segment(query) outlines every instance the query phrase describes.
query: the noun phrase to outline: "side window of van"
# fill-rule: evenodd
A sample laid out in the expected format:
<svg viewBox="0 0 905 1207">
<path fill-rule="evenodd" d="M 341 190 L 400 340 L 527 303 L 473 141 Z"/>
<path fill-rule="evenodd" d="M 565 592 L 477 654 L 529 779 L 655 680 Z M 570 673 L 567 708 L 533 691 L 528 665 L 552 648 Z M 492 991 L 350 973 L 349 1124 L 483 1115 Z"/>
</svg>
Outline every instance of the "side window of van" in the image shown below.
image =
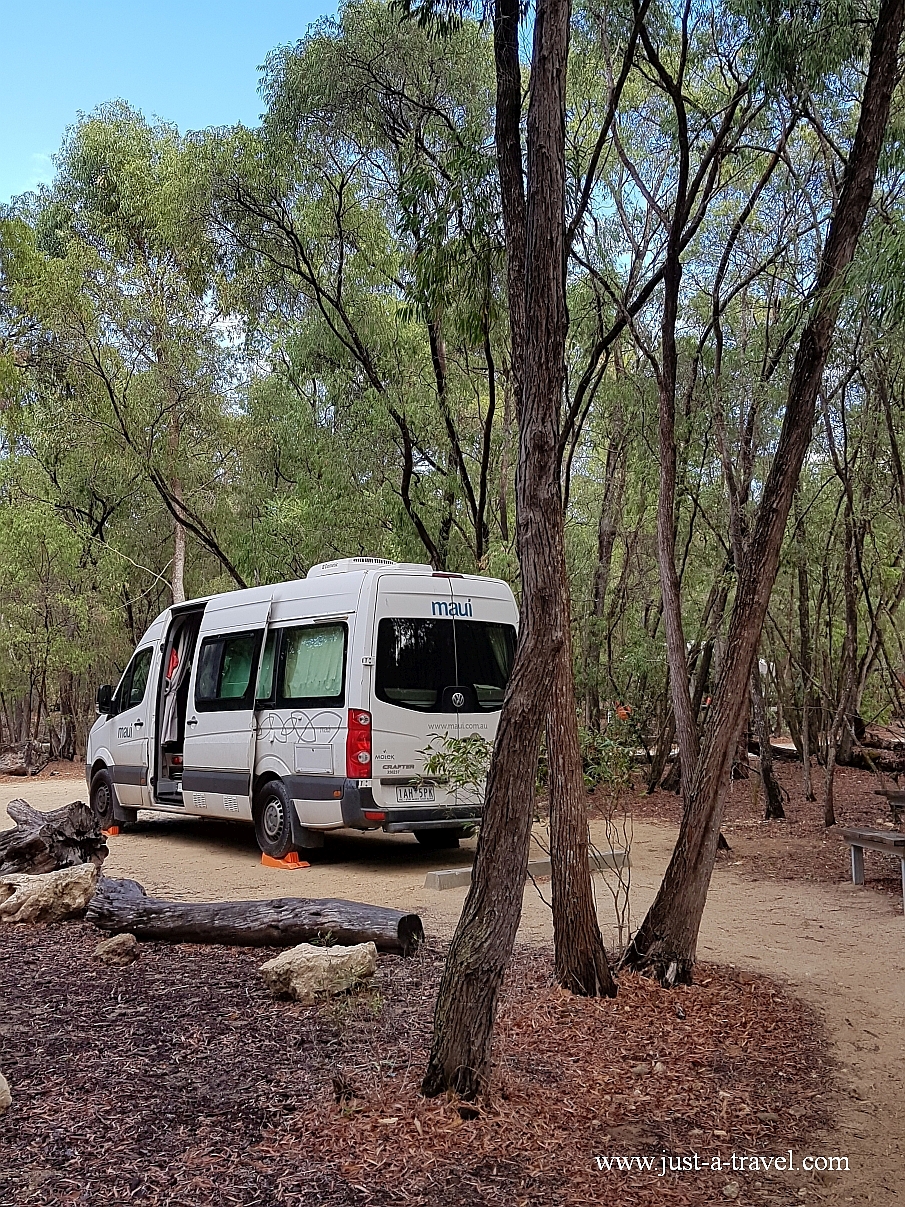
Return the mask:
<svg viewBox="0 0 905 1207">
<path fill-rule="evenodd" d="M 126 670 L 121 680 L 114 699 L 114 708 L 117 713 L 140 705 L 144 699 L 153 653 L 153 647 L 138 650 Z"/>
<path fill-rule="evenodd" d="M 249 707 L 253 704 L 254 680 L 260 646 L 261 632 L 247 632 L 204 638 L 201 645 L 195 688 L 195 707 L 201 711 L 229 710 Z"/>
<path fill-rule="evenodd" d="M 278 630 L 269 630 L 260 668 L 255 696 L 257 702 L 263 702 L 271 700 L 273 696 L 274 680 L 275 658 L 278 636 Z"/>
<path fill-rule="evenodd" d="M 340 623 L 298 626 L 282 630 L 278 680 L 279 686 L 277 703 L 281 706 L 298 707 L 342 704 L 344 696 L 345 664 L 347 625 Z"/>
</svg>

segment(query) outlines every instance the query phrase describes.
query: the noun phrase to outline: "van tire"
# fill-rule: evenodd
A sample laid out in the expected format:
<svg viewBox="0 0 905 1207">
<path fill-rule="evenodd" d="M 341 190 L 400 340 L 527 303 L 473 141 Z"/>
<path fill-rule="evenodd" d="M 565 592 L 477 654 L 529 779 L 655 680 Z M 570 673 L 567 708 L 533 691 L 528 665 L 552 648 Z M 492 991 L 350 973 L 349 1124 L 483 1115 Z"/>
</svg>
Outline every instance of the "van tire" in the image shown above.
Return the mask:
<svg viewBox="0 0 905 1207">
<path fill-rule="evenodd" d="M 114 809 L 116 798 L 115 789 L 110 771 L 105 768 L 97 772 L 91 782 L 89 797 L 90 807 L 102 831 L 108 829 L 116 824 Z"/>
<path fill-rule="evenodd" d="M 267 782 L 256 792 L 253 810 L 253 815 L 256 838 L 262 852 L 274 858 L 284 858 L 294 847 L 292 832 L 292 810 L 294 806 L 282 781 L 274 779 Z"/>
<path fill-rule="evenodd" d="M 414 832 L 417 841 L 427 849 L 436 850 L 458 848 L 463 832 L 461 828 L 439 829 L 432 829 L 418 830 Z"/>
</svg>

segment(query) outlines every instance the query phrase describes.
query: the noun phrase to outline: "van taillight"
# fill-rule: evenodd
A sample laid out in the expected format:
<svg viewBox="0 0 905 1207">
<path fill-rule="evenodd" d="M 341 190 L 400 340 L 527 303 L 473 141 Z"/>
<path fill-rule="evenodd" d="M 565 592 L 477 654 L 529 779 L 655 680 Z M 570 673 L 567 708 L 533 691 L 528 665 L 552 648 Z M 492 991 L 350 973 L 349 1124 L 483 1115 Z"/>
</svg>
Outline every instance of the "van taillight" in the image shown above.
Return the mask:
<svg viewBox="0 0 905 1207">
<path fill-rule="evenodd" d="M 369 778 L 371 774 L 371 716 L 369 712 L 359 709 L 350 709 L 348 713 L 348 726 L 346 748 L 346 773 L 348 778 Z"/>
</svg>

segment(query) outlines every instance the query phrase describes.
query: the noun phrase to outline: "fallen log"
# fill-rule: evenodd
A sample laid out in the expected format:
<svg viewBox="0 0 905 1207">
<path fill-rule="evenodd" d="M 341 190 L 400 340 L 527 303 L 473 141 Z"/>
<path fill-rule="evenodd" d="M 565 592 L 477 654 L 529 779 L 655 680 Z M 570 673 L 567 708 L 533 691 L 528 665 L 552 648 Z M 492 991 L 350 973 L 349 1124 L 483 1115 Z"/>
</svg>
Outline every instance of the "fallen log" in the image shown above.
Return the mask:
<svg viewBox="0 0 905 1207">
<path fill-rule="evenodd" d="M 133 880 L 102 878 L 85 918 L 100 929 L 112 932 L 128 932 L 145 941 L 188 942 L 242 946 L 289 946 L 322 939 L 344 947 L 372 941 L 380 951 L 409 955 L 425 940 L 420 916 L 383 907 L 337 899 L 282 898 L 270 900 L 201 903 L 168 901 L 147 896 L 143 887 Z"/>
<path fill-rule="evenodd" d="M 905 772 L 905 753 L 897 753 L 880 749 L 875 749 L 869 752 L 864 747 L 854 747 L 850 758 L 844 765 L 840 760 L 839 764 L 873 772 L 877 771 L 892 775 L 898 775 Z"/>
<path fill-rule="evenodd" d="M 27 777 L 38 774 L 46 765 L 49 760 L 46 754 L 35 754 L 34 745 L 30 746 L 24 746 L 4 751 L 0 756 L 0 775 L 23 777 Z"/>
<path fill-rule="evenodd" d="M 8 803 L 7 813 L 16 824 L 13 829 L 0 832 L 0 873 L 19 873 L 37 875 L 90 862 L 99 868 L 109 852 L 97 819 L 91 809 L 82 802 L 74 802 L 63 808 L 47 812 L 37 811 L 24 800 L 18 799 Z"/>
</svg>

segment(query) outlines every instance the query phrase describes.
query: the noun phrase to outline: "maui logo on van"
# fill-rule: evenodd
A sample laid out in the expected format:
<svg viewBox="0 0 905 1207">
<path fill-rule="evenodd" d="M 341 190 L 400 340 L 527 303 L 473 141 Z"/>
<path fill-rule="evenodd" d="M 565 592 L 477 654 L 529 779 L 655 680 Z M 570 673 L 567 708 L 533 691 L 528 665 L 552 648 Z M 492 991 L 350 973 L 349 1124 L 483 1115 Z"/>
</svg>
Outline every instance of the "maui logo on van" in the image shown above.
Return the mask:
<svg viewBox="0 0 905 1207">
<path fill-rule="evenodd" d="M 432 615 L 437 616 L 464 617 L 472 617 L 473 615 L 471 598 L 465 601 L 432 601 Z"/>
</svg>

